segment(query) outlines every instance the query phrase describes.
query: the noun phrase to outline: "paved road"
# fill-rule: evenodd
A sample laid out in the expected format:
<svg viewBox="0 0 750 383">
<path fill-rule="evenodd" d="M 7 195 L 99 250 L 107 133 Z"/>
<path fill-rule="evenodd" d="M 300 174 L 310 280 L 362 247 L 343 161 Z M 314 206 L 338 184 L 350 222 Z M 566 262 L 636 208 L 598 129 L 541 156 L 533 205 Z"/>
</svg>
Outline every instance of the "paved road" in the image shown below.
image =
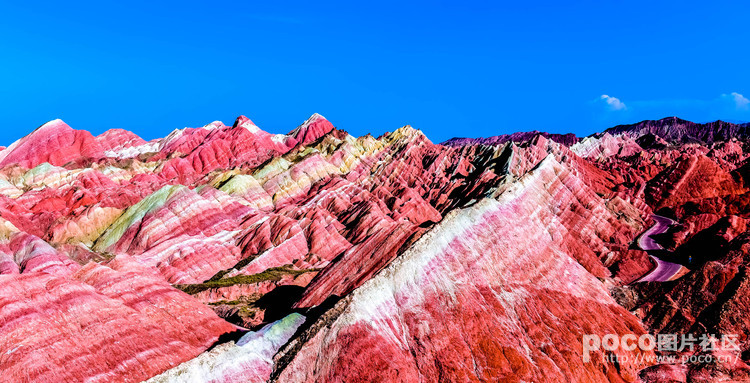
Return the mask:
<svg viewBox="0 0 750 383">
<path fill-rule="evenodd" d="M 651 282 L 655 281 L 662 282 L 671 280 L 682 269 L 682 265 L 664 261 L 650 253 L 655 250 L 663 250 L 663 247 L 654 241 L 652 237 L 654 235 L 663 233 L 667 231 L 671 225 L 677 223 L 669 218 L 657 215 L 652 215 L 656 223 L 643 233 L 639 238 L 637 242 L 639 247 L 643 250 L 647 251 L 649 255 L 656 265 L 650 272 L 635 282 Z"/>
</svg>

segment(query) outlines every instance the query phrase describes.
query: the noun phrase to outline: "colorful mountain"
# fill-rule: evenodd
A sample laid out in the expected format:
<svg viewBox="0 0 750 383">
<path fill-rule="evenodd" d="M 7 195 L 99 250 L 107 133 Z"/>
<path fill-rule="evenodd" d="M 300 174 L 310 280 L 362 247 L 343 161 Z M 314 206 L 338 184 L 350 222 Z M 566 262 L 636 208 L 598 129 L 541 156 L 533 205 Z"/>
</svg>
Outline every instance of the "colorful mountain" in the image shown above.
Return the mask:
<svg viewBox="0 0 750 383">
<path fill-rule="evenodd" d="M 750 235 L 750 143 L 746 125 L 724 123 L 696 124 L 674 118 L 616 127 L 588 137 L 532 132 L 435 144 L 409 125 L 380 136 L 353 137 L 316 113 L 288 134 L 268 134 L 243 115 L 230 126 L 217 121 L 199 128 L 176 129 L 164 138 L 147 141 L 126 130 L 111 130 L 95 137 L 55 119 L 0 151 L 0 382 L 150 381 L 157 382 L 572 381 L 580 382 L 745 381 L 749 379 Z M 597 350 L 584 357 L 585 334 L 641 335 L 660 333 L 738 335 L 738 350 L 682 350 L 678 356 L 716 356 L 711 364 L 663 362 L 661 351 L 635 349 Z M 654 213 L 676 224 L 659 226 Z M 656 245 L 642 246 L 644 231 Z"/>
</svg>

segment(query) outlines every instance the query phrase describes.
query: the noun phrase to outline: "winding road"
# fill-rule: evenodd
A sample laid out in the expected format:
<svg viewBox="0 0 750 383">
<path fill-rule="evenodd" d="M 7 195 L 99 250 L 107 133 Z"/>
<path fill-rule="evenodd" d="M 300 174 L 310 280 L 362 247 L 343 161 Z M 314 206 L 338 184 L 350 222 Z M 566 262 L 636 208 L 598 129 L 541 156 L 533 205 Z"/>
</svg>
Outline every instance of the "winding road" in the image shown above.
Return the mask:
<svg viewBox="0 0 750 383">
<path fill-rule="evenodd" d="M 656 250 L 663 250 L 663 247 L 656 242 L 651 236 L 666 232 L 670 226 L 677 222 L 669 218 L 657 215 L 652 215 L 653 219 L 655 220 L 655 224 L 643 233 L 637 240 L 638 246 L 643 250 L 647 252 L 656 265 L 652 270 L 635 282 L 663 282 L 672 280 L 684 267 L 680 264 L 664 261 L 651 253 Z"/>
</svg>

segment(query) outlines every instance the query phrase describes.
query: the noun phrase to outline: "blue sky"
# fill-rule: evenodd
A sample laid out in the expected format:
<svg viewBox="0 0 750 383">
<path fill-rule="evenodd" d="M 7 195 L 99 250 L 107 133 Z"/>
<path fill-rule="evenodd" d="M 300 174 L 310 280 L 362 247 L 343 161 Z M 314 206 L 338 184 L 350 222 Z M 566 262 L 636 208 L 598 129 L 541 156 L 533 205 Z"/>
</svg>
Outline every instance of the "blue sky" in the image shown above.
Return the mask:
<svg viewBox="0 0 750 383">
<path fill-rule="evenodd" d="M 38 2 L 23 5 L 0 1 L 0 144 L 6 145 L 50 119 L 61 118 L 75 128 L 100 133 L 109 128 L 125 128 L 149 139 L 163 136 L 171 130 L 221 120 L 229 124 L 242 113 L 272 133 L 288 132 L 314 112 L 322 113 L 338 127 L 355 134 L 380 134 L 408 123 L 425 132 L 435 143 L 456 136 L 487 136 L 533 129 L 584 135 L 618 124 L 675 115 L 696 121 L 750 119 L 750 81 L 747 19 L 750 9 L 748 2 L 638 1 L 546 2 L 352 2 L 212 2 L 190 0 L 171 3 L 126 2 Z"/>
</svg>

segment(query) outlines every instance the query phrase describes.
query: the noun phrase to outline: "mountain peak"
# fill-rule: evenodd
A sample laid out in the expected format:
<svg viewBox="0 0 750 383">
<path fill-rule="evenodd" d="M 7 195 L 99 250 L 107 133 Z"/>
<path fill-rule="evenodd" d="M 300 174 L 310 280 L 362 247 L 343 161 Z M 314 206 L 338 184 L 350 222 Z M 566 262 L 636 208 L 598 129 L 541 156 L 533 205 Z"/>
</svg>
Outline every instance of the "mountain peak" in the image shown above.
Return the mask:
<svg viewBox="0 0 750 383">
<path fill-rule="evenodd" d="M 246 129 L 254 133 L 256 133 L 261 130 L 260 129 L 252 120 L 247 117 L 243 115 L 240 115 L 235 121 L 233 125 L 234 128 L 239 127 L 245 128 Z"/>
<path fill-rule="evenodd" d="M 333 130 L 334 126 L 324 117 L 318 113 L 314 113 L 304 122 L 288 134 L 290 136 L 297 140 L 297 142 L 303 145 L 308 145 Z"/>
<path fill-rule="evenodd" d="M 73 160 L 92 157 L 100 157 L 102 153 L 101 147 L 90 132 L 75 130 L 60 119 L 54 119 L 42 125 L 26 136 L 16 141 L 0 153 L 0 166 L 13 164 L 17 164 L 28 168 L 32 168 L 44 162 L 48 162 L 59 167 Z"/>
</svg>

